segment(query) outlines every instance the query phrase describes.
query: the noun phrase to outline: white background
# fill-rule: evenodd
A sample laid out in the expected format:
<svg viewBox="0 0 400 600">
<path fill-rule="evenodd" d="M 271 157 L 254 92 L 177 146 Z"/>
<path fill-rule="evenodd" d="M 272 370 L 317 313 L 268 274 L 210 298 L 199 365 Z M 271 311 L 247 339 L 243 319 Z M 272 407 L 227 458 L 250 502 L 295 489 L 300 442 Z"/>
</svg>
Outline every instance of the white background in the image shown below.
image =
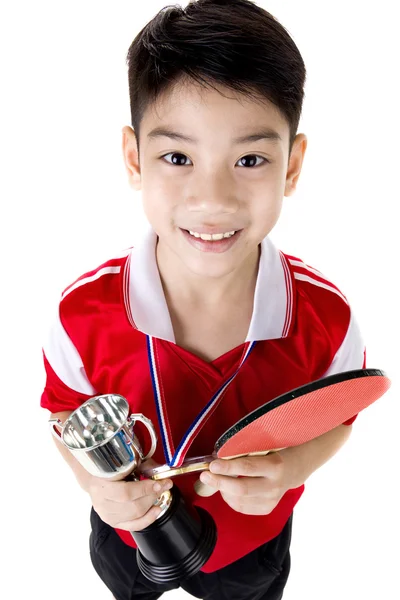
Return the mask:
<svg viewBox="0 0 400 600">
<path fill-rule="evenodd" d="M 156 0 L 107 2 L 103 0 L 4 3 L 0 16 L 1 70 L 1 227 L 2 291 L 1 295 L 2 435 L 2 587 L 7 598 L 110 599 L 110 595 L 91 566 L 88 549 L 90 503 L 55 448 L 47 428 L 48 413 L 38 406 L 45 379 L 40 348 L 62 289 L 80 275 L 135 242 L 143 224 L 139 195 L 129 188 L 122 160 L 121 128 L 131 124 L 125 56 L 133 37 L 167 2 Z M 398 598 L 399 527 L 398 476 L 399 359 L 398 278 L 399 241 L 398 228 L 398 136 L 398 33 L 394 0 L 330 2 L 258 1 L 282 22 L 294 39 L 306 63 L 308 74 L 303 115 L 299 130 L 308 136 L 308 148 L 296 195 L 285 199 L 282 216 L 270 237 L 278 247 L 322 271 L 346 294 L 357 316 L 367 347 L 367 367 L 385 369 L 394 382 L 390 391 L 356 419 L 351 438 L 338 454 L 307 481 L 305 493 L 295 508 L 291 551 L 292 567 L 284 600 L 312 600 Z M 183 598 L 189 596 L 180 590 L 165 596 Z"/>
</svg>

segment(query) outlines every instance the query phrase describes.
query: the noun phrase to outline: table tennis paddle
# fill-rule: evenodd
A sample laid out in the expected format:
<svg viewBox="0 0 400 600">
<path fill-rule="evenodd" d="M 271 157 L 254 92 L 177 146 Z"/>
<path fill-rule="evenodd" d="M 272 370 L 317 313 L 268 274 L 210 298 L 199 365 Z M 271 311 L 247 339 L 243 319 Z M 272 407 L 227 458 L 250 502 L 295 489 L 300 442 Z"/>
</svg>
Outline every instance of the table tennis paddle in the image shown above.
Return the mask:
<svg viewBox="0 0 400 600">
<path fill-rule="evenodd" d="M 289 447 L 300 445 L 325 433 L 338 426 L 366 408 L 382 396 L 391 387 L 391 382 L 384 371 L 377 369 L 358 369 L 344 372 L 325 377 L 294 389 L 270 400 L 238 421 L 220 436 L 215 444 L 213 453 L 205 456 L 186 459 L 179 467 L 162 466 L 147 468 L 145 463 L 141 464 L 140 472 L 144 477 L 159 480 L 193 472 L 207 470 L 211 461 L 218 458 L 227 459 L 250 455 L 263 455 Z"/>
</svg>

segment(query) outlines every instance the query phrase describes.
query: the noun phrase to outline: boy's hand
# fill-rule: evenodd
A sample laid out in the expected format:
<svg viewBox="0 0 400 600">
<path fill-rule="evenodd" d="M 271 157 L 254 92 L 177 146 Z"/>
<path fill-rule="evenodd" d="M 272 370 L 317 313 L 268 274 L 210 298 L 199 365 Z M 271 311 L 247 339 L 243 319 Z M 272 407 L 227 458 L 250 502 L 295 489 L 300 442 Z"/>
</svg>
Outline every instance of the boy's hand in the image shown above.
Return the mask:
<svg viewBox="0 0 400 600">
<path fill-rule="evenodd" d="M 200 481 L 213 488 L 211 492 L 199 485 L 194 486 L 199 495 L 209 495 L 219 491 L 227 504 L 238 512 L 250 515 L 267 515 L 276 507 L 282 497 L 290 487 L 290 474 L 282 457 L 277 451 L 264 456 L 250 456 L 226 460 L 215 460 L 210 465 L 210 472 L 206 471 L 201 474 Z"/>
<path fill-rule="evenodd" d="M 153 523 L 161 511 L 160 507 L 153 506 L 160 494 L 173 485 L 171 480 L 166 480 L 159 483 L 152 480 L 134 481 L 109 481 L 102 478 L 93 477 L 88 490 L 94 509 L 103 521 L 113 527 L 129 531 L 140 531 Z"/>
<path fill-rule="evenodd" d="M 308 477 L 336 454 L 351 434 L 351 426 L 342 424 L 337 427 L 309 441 L 297 446 L 290 447 L 262 456 L 250 456 L 227 460 L 217 460 L 210 463 L 210 473 L 204 472 L 200 475 L 201 486 L 195 485 L 196 492 L 202 495 L 210 495 L 209 490 L 213 493 L 219 490 L 225 501 L 235 510 L 244 514 L 259 515 L 269 514 L 279 502 L 283 495 L 290 489 L 294 489 L 304 484 Z M 217 475 L 217 467 L 221 467 Z M 206 480 L 210 475 L 210 483 Z"/>
</svg>

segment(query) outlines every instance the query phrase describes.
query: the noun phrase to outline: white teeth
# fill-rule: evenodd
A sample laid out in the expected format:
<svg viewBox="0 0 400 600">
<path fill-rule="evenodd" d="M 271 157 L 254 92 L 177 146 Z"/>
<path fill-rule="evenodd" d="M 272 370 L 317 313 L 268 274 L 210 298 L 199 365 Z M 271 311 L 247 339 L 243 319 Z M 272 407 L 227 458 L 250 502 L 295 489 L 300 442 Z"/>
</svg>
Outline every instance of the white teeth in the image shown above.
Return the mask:
<svg viewBox="0 0 400 600">
<path fill-rule="evenodd" d="M 190 231 L 189 232 L 190 234 L 195 237 L 207 241 L 216 241 L 221 240 L 224 238 L 228 238 L 233 236 L 236 232 L 234 231 L 229 232 L 225 233 L 213 234 L 200 234 L 196 232 Z"/>
</svg>

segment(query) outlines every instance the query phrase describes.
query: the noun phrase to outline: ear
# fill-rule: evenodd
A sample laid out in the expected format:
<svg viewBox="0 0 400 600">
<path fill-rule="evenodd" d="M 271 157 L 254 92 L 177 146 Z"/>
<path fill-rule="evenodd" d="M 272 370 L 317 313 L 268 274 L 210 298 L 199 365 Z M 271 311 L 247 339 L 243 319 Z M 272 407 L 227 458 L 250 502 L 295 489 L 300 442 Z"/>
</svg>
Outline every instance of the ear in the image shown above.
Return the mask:
<svg viewBox="0 0 400 600">
<path fill-rule="evenodd" d="M 306 150 L 307 146 L 307 137 L 303 134 L 297 134 L 293 144 L 291 155 L 289 161 L 288 169 L 286 178 L 285 191 L 284 196 L 290 196 L 295 192 L 298 180 L 299 179 Z"/>
<path fill-rule="evenodd" d="M 131 127 L 125 126 L 122 130 L 122 148 L 124 161 L 128 177 L 129 183 L 134 190 L 139 191 L 141 188 L 141 177 L 139 161 L 138 145 L 135 132 Z"/>
</svg>

